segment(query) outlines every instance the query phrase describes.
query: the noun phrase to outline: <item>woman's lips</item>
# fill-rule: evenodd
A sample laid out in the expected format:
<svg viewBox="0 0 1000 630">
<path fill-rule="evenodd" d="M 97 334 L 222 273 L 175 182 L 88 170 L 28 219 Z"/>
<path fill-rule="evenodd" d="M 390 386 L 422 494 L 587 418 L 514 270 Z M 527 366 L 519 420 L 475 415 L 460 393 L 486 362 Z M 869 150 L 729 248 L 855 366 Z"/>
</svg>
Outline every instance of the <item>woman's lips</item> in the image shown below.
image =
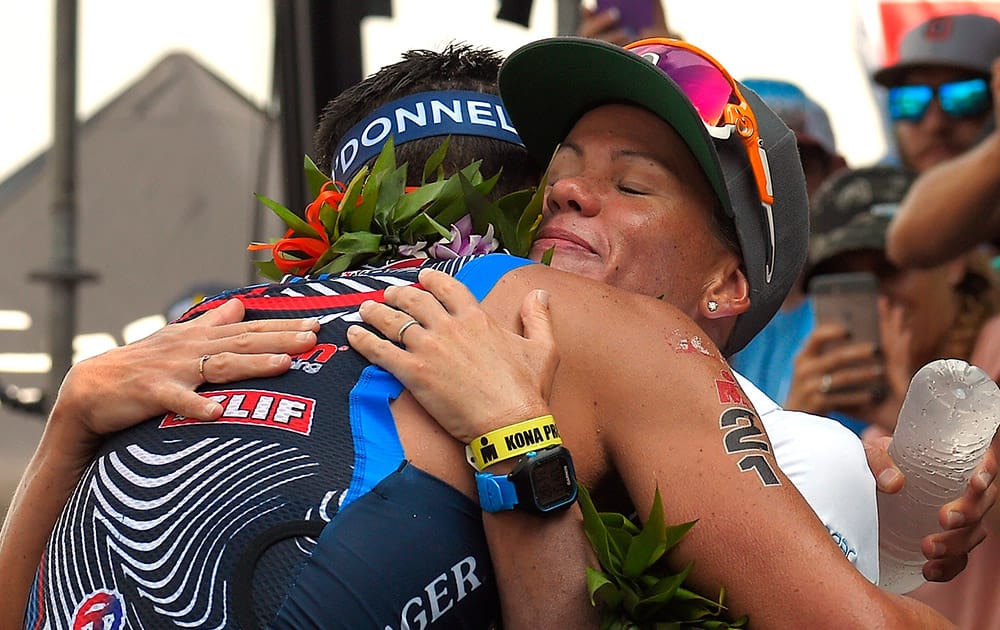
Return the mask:
<svg viewBox="0 0 1000 630">
<path fill-rule="evenodd" d="M 558 249 L 577 249 L 584 250 L 589 253 L 595 253 L 594 249 L 586 240 L 575 233 L 569 231 L 556 228 L 548 228 L 540 231 L 536 237 L 535 245 L 541 247 L 544 251 L 554 246 Z"/>
</svg>

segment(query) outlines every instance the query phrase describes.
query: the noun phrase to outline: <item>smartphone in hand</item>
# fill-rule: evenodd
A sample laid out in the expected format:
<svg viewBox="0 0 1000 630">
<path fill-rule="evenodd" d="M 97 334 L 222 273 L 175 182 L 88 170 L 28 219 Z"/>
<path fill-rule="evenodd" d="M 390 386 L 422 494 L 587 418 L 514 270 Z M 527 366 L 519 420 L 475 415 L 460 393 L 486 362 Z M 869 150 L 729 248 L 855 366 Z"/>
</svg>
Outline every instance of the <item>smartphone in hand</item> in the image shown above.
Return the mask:
<svg viewBox="0 0 1000 630">
<path fill-rule="evenodd" d="M 867 272 L 824 274 L 813 277 L 808 286 L 808 292 L 812 300 L 817 324 L 838 323 L 848 331 L 849 337 L 836 345 L 855 342 L 871 342 L 877 349 L 880 345 L 879 315 L 878 306 L 878 281 L 874 274 Z M 885 394 L 885 381 L 881 379 L 869 387 L 876 393 L 876 400 Z"/>
<path fill-rule="evenodd" d="M 817 275 L 809 282 L 809 293 L 812 297 L 817 323 L 838 323 L 849 331 L 851 341 L 867 341 L 879 345 L 878 288 L 877 278 L 869 272 L 855 272 Z"/>
<path fill-rule="evenodd" d="M 661 0 L 597 0 L 596 8 L 599 13 L 612 9 L 617 9 L 619 16 L 618 25 L 631 34 L 637 36 L 649 27 L 653 26 L 655 15 L 653 2 L 657 2 Z"/>
</svg>

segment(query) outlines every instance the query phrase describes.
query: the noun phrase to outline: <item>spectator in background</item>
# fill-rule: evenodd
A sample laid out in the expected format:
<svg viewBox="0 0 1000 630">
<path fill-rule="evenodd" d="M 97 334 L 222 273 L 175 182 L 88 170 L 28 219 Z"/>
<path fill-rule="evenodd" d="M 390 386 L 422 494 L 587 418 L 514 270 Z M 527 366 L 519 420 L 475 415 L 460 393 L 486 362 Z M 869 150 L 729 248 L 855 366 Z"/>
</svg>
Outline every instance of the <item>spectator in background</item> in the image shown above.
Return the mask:
<svg viewBox="0 0 1000 630">
<path fill-rule="evenodd" d="M 731 359 L 732 366 L 763 390 L 768 396 L 782 404 L 786 401 L 792 378 L 792 362 L 814 326 L 814 314 L 800 281 L 793 286 L 781 308 L 768 325 L 742 350 Z M 835 139 L 826 111 L 794 83 L 770 79 L 747 79 L 744 83 L 759 95 L 795 133 L 809 196 L 811 200 L 822 183 L 834 173 L 846 167 L 845 159 L 837 152 Z"/>
<path fill-rule="evenodd" d="M 835 175 L 816 195 L 813 214 L 814 220 L 806 282 L 822 274 L 867 271 L 875 275 L 879 285 L 881 351 L 870 343 L 860 341 L 832 347 L 828 345 L 850 339 L 850 331 L 833 323 L 817 326 L 796 359 L 788 407 L 833 416 L 859 433 L 869 424 L 879 427 L 884 435 L 892 431 L 912 375 L 924 364 L 939 358 L 959 358 L 979 364 L 994 378 L 1000 377 L 1000 357 L 983 357 L 979 348 L 996 332 L 997 292 L 988 259 L 976 251 L 929 269 L 902 269 L 892 264 L 885 256 L 885 236 L 889 223 L 915 176 L 893 167 L 875 167 L 848 171 Z M 850 419 L 836 412 L 852 414 Z"/>
<path fill-rule="evenodd" d="M 987 249 L 974 250 L 981 243 L 1000 244 L 1000 133 L 997 129 L 997 103 L 1000 98 L 1000 21 L 981 15 L 957 15 L 929 20 L 906 35 L 901 45 L 899 63 L 876 72 L 876 81 L 890 88 L 889 101 L 902 160 L 920 173 L 888 228 L 886 251 L 889 260 L 902 267 L 925 267 L 929 273 L 957 257 L 985 258 Z M 959 578 L 948 584 L 925 584 L 910 595 L 929 604 L 963 629 L 1000 630 L 1000 544 L 994 536 L 1000 532 L 1000 513 L 992 509 L 983 523 L 992 533 L 973 555 Z M 980 328 L 970 362 L 986 370 L 996 381 L 1000 376 L 1000 318 L 991 317 Z"/>
<path fill-rule="evenodd" d="M 985 81 L 990 75 L 990 66 L 992 60 L 992 98 L 986 93 L 980 101 L 993 115 L 981 119 L 983 139 L 960 155 L 940 162 L 924 172 L 914 185 L 889 231 L 888 252 L 892 261 L 905 266 L 925 266 L 938 264 L 980 243 L 991 242 L 994 248 L 1000 245 L 1000 133 L 997 129 L 998 110 L 996 104 L 1000 99 L 1000 21 L 978 16 L 971 24 L 982 32 L 965 34 L 974 48 L 969 50 L 969 61 L 965 69 L 974 71 L 973 80 Z"/>
<path fill-rule="evenodd" d="M 907 33 L 901 41 L 897 63 L 879 69 L 873 76 L 876 83 L 888 89 L 888 113 L 891 118 L 901 166 L 919 174 L 941 163 L 966 153 L 988 133 L 992 115 L 989 81 L 992 63 L 1000 56 L 1000 22 L 991 17 L 974 14 L 964 14 L 931 18 Z"/>
<path fill-rule="evenodd" d="M 877 82 L 889 88 L 889 113 L 893 120 L 899 155 L 906 169 L 918 172 L 967 150 L 981 136 L 989 121 L 989 98 L 984 77 L 989 76 L 989 63 L 1000 51 L 1000 24 L 991 18 L 977 15 L 960 15 L 930 20 L 907 34 L 901 45 L 898 63 L 879 70 L 874 77 Z M 789 389 L 791 361 L 781 361 L 788 356 L 774 357 L 773 347 L 799 345 L 806 357 L 817 357 L 829 339 L 823 335 L 808 338 L 815 344 L 807 350 L 803 342 L 815 326 L 809 302 L 805 301 L 798 328 L 790 324 L 784 326 L 785 336 L 772 335 L 772 340 L 759 335 L 756 348 L 750 347 L 735 359 L 737 367 L 762 383 L 770 383 L 774 390 L 765 389 L 789 408 L 813 411 L 833 408 L 827 392 L 818 391 L 817 387 L 830 388 L 822 373 L 814 384 L 795 376 L 794 392 Z M 814 233 L 832 229 L 845 218 L 836 210 L 831 217 L 814 207 L 811 215 Z M 856 431 L 861 432 L 867 423 L 838 413 L 838 419 Z M 871 193 L 898 203 L 896 188 Z M 882 177 L 870 181 L 877 188 L 900 178 Z M 882 363 L 873 354 L 865 359 L 871 367 Z M 753 353 L 772 357 L 765 367 Z M 864 352 L 859 345 L 851 345 L 853 352 Z M 756 365 L 743 365 L 752 360 L 758 361 Z M 803 151 L 803 163 L 810 157 Z M 942 104 L 941 87 L 945 90 Z"/>
</svg>

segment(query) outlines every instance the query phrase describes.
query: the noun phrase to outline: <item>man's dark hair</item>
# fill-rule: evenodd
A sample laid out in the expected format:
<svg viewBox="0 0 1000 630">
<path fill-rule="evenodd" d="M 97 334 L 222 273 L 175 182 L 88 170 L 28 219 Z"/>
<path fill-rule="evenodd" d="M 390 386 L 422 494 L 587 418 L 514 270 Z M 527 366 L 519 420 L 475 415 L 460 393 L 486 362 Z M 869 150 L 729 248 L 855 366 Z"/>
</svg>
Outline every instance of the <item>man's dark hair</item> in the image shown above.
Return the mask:
<svg viewBox="0 0 1000 630">
<path fill-rule="evenodd" d="M 425 50 L 412 50 L 404 53 L 402 61 L 386 66 L 336 97 L 325 108 L 314 138 L 316 165 L 329 175 L 338 144 L 348 130 L 378 108 L 400 98 L 423 92 L 443 90 L 468 90 L 497 95 L 497 76 L 503 57 L 495 51 L 462 43 L 452 43 L 440 52 Z M 478 136 L 456 135 L 451 138 L 447 158 L 442 166 L 447 174 L 453 173 L 477 160 L 482 160 L 480 171 L 488 177 L 504 170 L 494 192 L 496 196 L 537 185 L 542 173 L 524 148 L 502 140 Z M 429 137 L 411 141 L 396 147 L 397 162 L 407 162 L 414 166 L 408 169 L 409 185 L 419 185 L 423 164 L 442 142 L 442 137 Z"/>
</svg>

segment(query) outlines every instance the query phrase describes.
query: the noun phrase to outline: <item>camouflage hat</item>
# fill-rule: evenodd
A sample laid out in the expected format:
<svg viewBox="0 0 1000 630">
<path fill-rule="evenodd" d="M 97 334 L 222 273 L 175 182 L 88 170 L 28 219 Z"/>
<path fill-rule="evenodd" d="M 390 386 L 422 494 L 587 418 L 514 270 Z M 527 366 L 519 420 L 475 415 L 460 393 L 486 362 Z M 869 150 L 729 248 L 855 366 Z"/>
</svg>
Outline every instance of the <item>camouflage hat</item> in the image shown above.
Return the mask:
<svg viewBox="0 0 1000 630">
<path fill-rule="evenodd" d="M 827 233 L 846 224 L 857 215 L 870 213 L 893 216 L 914 180 L 914 175 L 897 167 L 885 166 L 863 168 L 844 170 L 830 177 L 816 193 L 816 197 L 810 208 L 810 223 L 812 234 L 817 235 Z"/>
<path fill-rule="evenodd" d="M 892 216 L 865 213 L 856 216 L 846 224 L 825 234 L 815 235 L 810 241 L 809 254 L 810 274 L 823 263 L 843 253 L 869 250 L 884 251 L 885 247 L 886 233 Z"/>
<path fill-rule="evenodd" d="M 878 167 L 847 170 L 832 176 L 817 193 L 812 209 L 813 232 L 810 238 L 807 276 L 812 276 L 819 265 L 841 254 L 867 250 L 884 251 L 886 234 L 890 222 L 914 179 L 914 175 L 893 167 Z"/>
</svg>

